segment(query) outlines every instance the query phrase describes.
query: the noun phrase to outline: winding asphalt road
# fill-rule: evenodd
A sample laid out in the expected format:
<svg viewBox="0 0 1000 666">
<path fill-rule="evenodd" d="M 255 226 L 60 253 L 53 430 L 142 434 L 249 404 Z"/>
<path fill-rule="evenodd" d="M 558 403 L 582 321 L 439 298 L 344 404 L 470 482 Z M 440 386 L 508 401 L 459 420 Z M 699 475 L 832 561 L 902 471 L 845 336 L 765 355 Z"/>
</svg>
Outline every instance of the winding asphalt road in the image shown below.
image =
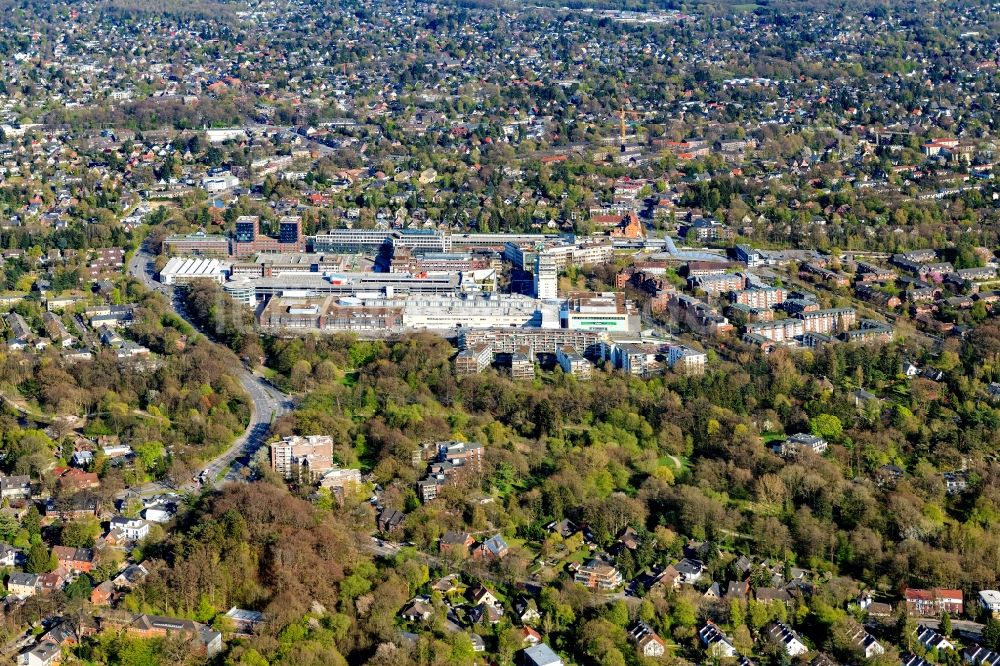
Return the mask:
<svg viewBox="0 0 1000 666">
<path fill-rule="evenodd" d="M 241 366 L 233 370 L 250 398 L 251 418 L 245 432 L 224 452 L 206 463 L 194 478 L 185 482 L 178 490 L 192 490 L 200 486 L 219 486 L 241 479 L 241 473 L 255 454 L 265 443 L 270 425 L 275 418 L 288 411 L 293 405 L 292 399 L 265 379 Z M 165 295 L 178 315 L 194 328 L 197 328 L 175 296 L 172 287 L 160 283 L 153 278 L 153 257 L 143 248 L 139 248 L 128 264 L 128 273 L 143 282 L 146 287 Z M 158 482 L 130 491 L 146 494 L 168 490 Z"/>
</svg>

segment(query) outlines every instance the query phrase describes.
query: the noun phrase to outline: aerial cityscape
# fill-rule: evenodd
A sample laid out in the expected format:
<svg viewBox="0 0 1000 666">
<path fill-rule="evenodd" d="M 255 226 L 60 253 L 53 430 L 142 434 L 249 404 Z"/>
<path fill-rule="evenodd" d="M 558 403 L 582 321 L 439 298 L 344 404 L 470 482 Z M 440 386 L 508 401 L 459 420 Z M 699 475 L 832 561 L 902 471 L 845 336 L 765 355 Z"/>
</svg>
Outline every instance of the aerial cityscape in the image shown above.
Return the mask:
<svg viewBox="0 0 1000 666">
<path fill-rule="evenodd" d="M 683 666 L 1000 666 L 1000 2 L 996 0 L 201 0 L 0 0 L 0 663 L 27 665 L 339 666 Z"/>
</svg>

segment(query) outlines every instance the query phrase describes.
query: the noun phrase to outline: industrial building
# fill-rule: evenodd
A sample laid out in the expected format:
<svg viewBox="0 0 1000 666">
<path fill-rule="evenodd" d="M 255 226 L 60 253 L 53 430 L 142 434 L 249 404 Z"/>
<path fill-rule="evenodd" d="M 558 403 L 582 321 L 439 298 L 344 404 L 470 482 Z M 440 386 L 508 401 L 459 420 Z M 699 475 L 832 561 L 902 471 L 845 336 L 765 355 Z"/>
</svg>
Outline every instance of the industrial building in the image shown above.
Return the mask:
<svg viewBox="0 0 1000 666">
<path fill-rule="evenodd" d="M 196 258 L 172 257 L 160 272 L 159 278 L 162 283 L 168 285 L 182 285 L 198 279 L 207 279 L 222 284 L 226 279 L 228 267 L 217 259 L 211 258 Z"/>
<path fill-rule="evenodd" d="M 311 253 L 259 253 L 250 260 L 233 262 L 231 273 L 233 277 L 242 277 L 254 279 L 292 274 L 306 274 L 357 273 L 372 272 L 375 262 L 370 258 L 353 254 Z"/>
<path fill-rule="evenodd" d="M 257 301 L 256 294 L 256 290 L 252 281 L 246 280 L 236 280 L 224 283 L 223 288 L 224 292 L 241 304 L 251 307 L 255 307 Z"/>
</svg>

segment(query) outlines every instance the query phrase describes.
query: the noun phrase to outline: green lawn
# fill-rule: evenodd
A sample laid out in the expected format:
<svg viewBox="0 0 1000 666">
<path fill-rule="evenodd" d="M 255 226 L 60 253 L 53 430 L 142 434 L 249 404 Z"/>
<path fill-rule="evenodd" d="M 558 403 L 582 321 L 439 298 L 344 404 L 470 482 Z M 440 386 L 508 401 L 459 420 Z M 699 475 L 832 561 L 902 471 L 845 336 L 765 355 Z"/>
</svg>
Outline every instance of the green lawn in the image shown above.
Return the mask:
<svg viewBox="0 0 1000 666">
<path fill-rule="evenodd" d="M 662 466 L 668 466 L 676 473 L 682 472 L 688 467 L 689 463 L 688 458 L 681 456 L 677 456 L 663 455 L 658 460 L 658 464 Z"/>
</svg>

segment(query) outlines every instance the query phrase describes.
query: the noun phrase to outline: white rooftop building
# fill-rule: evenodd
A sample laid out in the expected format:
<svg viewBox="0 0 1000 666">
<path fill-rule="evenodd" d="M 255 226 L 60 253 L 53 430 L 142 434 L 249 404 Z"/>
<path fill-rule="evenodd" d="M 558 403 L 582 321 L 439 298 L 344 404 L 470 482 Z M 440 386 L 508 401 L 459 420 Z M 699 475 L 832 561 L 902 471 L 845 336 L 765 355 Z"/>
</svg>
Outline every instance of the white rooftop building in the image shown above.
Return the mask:
<svg viewBox="0 0 1000 666">
<path fill-rule="evenodd" d="M 160 281 L 165 285 L 185 284 L 196 279 L 209 279 L 221 284 L 225 281 L 229 268 L 217 259 L 204 258 L 172 257 L 160 272 Z"/>
<path fill-rule="evenodd" d="M 981 590 L 979 593 L 979 600 L 980 604 L 984 609 L 993 613 L 1000 612 L 1000 591 L 994 590 Z"/>
</svg>

